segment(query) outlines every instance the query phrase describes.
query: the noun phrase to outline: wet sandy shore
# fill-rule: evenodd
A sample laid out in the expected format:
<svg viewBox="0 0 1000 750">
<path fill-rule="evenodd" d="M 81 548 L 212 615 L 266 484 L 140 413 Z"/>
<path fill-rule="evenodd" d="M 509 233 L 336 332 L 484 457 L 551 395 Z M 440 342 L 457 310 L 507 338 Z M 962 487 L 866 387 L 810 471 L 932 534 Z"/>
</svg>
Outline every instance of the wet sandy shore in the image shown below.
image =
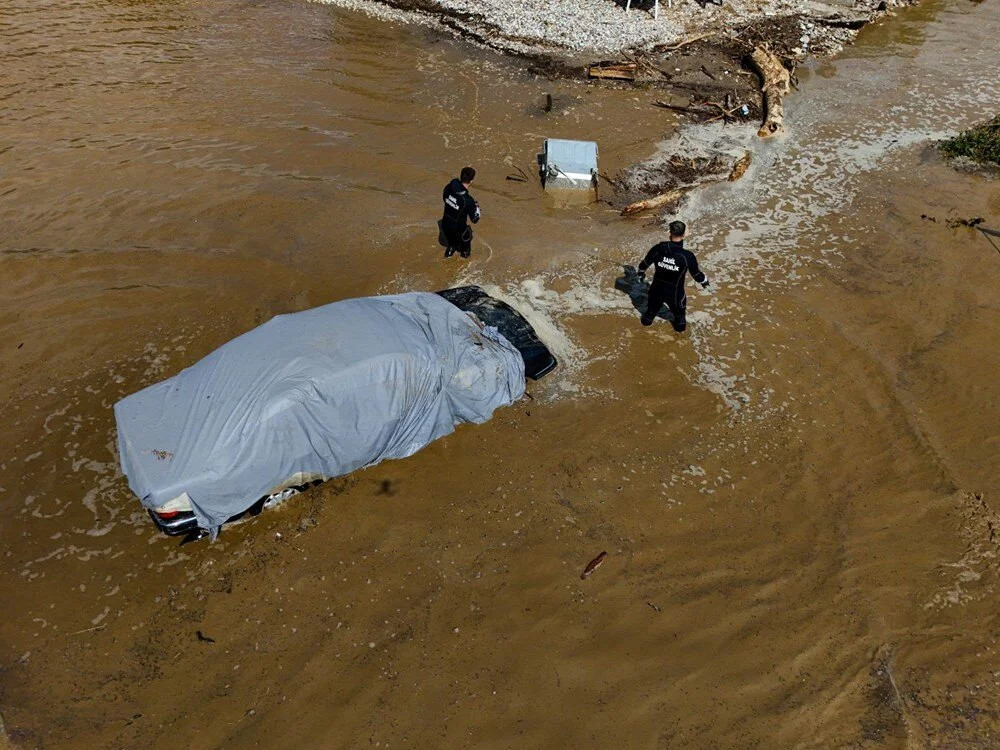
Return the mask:
<svg viewBox="0 0 1000 750">
<path fill-rule="evenodd" d="M 971 230 L 948 228 L 947 218 L 976 215 L 1000 226 L 1000 186 L 984 177 L 955 172 L 930 147 L 935 139 L 986 116 L 1000 96 L 995 73 L 996 8 L 957 2 L 932 2 L 870 27 L 841 58 L 807 66 L 788 106 L 789 135 L 780 143 L 754 144 L 755 162 L 743 181 L 703 189 L 683 210 L 715 294 L 691 293 L 690 336 L 641 328 L 628 300 L 613 289 L 618 262 L 634 261 L 659 236 L 659 226 L 623 221 L 602 206 L 557 206 L 535 186 L 502 179 L 516 165 L 528 168 L 542 137 L 596 137 L 609 173 L 648 155 L 648 135 L 665 122 L 640 93 L 537 80 L 502 60 L 420 30 L 393 28 L 313 3 L 23 4 L 1 16 L 16 43 L 4 52 L 1 197 L 0 409 L 6 429 L 1 463 L 0 714 L 16 747 L 732 747 L 990 747 L 999 732 L 996 586 L 1000 571 L 997 373 L 1000 286 L 995 252 Z M 271 315 L 354 295 L 448 286 L 480 282 L 527 313 L 565 365 L 485 426 L 464 427 L 418 454 L 332 482 L 209 543 L 182 546 L 154 532 L 117 470 L 111 407 L 117 398 L 169 375 Z M 484 215 L 471 264 L 441 261 L 433 232 L 441 184 L 464 162 L 477 164 Z M 605 564 L 581 581 L 583 565 L 604 550 Z"/>
</svg>

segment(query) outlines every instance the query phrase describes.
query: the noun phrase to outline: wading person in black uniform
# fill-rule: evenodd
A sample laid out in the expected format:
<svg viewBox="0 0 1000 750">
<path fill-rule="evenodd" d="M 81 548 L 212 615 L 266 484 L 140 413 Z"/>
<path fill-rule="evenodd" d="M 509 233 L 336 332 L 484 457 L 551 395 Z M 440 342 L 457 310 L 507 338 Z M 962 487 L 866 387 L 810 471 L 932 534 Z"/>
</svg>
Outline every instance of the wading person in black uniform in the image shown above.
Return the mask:
<svg viewBox="0 0 1000 750">
<path fill-rule="evenodd" d="M 473 181 L 476 173 L 472 167 L 464 167 L 461 171 L 460 178 L 452 180 L 443 190 L 444 213 L 439 224 L 442 242 L 446 247 L 444 254 L 446 258 L 450 257 L 457 251 L 464 259 L 471 255 L 472 228 L 466 222 L 478 223 L 481 215 L 479 205 L 467 190 Z"/>
<path fill-rule="evenodd" d="M 647 311 L 641 316 L 641 323 L 645 326 L 650 326 L 665 302 L 673 316 L 672 324 L 675 331 L 682 332 L 686 327 L 686 296 L 684 288 L 685 277 L 688 272 L 704 289 L 710 285 L 707 277 L 699 268 L 697 260 L 693 253 L 683 248 L 683 238 L 687 227 L 682 221 L 674 221 L 669 224 L 670 240 L 653 246 L 637 267 L 641 279 L 649 267 L 654 265 L 654 276 L 649 290 Z"/>
</svg>

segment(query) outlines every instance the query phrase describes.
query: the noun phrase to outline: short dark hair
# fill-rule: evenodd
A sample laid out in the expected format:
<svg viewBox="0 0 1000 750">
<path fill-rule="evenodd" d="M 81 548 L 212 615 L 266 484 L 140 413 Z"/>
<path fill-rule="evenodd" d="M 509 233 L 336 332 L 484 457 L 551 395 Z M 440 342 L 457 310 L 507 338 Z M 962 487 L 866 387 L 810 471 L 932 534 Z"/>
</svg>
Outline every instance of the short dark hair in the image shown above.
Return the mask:
<svg viewBox="0 0 1000 750">
<path fill-rule="evenodd" d="M 676 236 L 681 237 L 685 235 L 686 229 L 686 224 L 681 221 L 677 220 L 669 223 L 669 231 L 672 236 Z"/>
<path fill-rule="evenodd" d="M 462 168 L 460 176 L 460 181 L 467 184 L 472 182 L 475 177 L 476 173 L 475 169 L 467 166 Z"/>
</svg>

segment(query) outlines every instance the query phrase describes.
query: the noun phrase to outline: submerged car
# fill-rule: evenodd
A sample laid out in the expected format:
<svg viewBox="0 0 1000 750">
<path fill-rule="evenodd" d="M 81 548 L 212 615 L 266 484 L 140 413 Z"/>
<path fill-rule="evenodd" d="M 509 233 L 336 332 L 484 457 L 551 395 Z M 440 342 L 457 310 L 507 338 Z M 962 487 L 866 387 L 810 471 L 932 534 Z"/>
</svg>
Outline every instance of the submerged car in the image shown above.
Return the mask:
<svg viewBox="0 0 1000 750">
<path fill-rule="evenodd" d="M 525 378 L 539 379 L 557 366 L 556 360 L 521 314 L 473 285 L 431 293 L 414 293 L 347 300 L 275 318 L 229 342 L 175 376 L 122 399 L 115 406 L 120 462 L 129 484 L 162 532 L 196 538 L 283 500 L 315 484 L 391 458 L 407 457 L 464 422 L 482 423 L 499 407 L 511 404 L 524 394 Z"/>
</svg>

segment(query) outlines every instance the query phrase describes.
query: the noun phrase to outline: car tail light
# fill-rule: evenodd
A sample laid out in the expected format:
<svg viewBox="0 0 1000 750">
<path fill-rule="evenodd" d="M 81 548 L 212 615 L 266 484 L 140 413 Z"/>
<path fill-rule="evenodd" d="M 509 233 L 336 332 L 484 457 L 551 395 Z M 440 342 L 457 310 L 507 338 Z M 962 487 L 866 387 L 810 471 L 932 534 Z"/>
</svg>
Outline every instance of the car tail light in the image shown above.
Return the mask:
<svg viewBox="0 0 1000 750">
<path fill-rule="evenodd" d="M 181 511 L 154 511 L 158 517 L 164 520 L 168 520 L 173 518 L 179 515 Z"/>
</svg>

